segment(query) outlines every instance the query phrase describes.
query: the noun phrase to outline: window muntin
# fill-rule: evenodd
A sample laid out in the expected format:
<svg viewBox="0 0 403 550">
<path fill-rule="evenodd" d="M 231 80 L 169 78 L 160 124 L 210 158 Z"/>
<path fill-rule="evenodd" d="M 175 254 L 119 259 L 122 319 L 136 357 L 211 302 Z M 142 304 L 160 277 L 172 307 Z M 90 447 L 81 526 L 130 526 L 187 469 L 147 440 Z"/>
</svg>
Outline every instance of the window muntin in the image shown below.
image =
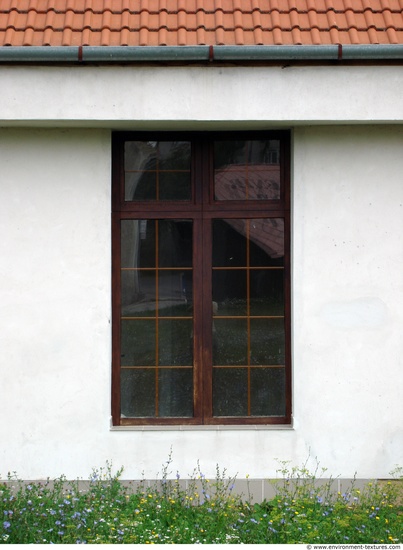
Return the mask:
<svg viewBox="0 0 403 550">
<path fill-rule="evenodd" d="M 291 381 L 290 346 L 288 157 L 289 137 L 287 131 L 254 135 L 242 136 L 205 134 L 165 136 L 117 133 L 114 137 L 114 201 L 113 390 L 112 407 L 114 424 L 218 424 L 233 423 L 288 424 L 291 418 Z M 232 175 L 234 195 L 217 197 L 217 182 L 223 170 Z M 159 190 L 163 170 L 170 175 L 169 192 Z M 189 186 L 184 200 L 183 175 L 185 171 Z M 239 198 L 240 169 L 242 173 L 244 194 Z M 256 195 L 256 181 L 264 194 Z M 141 197 L 136 191 L 143 186 Z M 264 188 L 265 177 L 270 184 Z"/>
</svg>

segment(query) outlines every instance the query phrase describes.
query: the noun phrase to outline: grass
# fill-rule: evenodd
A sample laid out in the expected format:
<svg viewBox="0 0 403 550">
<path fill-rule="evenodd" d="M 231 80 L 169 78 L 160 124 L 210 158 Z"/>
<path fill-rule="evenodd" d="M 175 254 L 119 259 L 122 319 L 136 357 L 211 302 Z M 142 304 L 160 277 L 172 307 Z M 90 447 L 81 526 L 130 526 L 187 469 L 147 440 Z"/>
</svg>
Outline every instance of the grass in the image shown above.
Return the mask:
<svg viewBox="0 0 403 550">
<path fill-rule="evenodd" d="M 396 470 L 395 481 L 370 483 L 362 490 L 355 489 L 353 482 L 348 492 L 342 494 L 331 492 L 332 480 L 319 482 L 317 470 L 311 473 L 305 468 L 290 468 L 287 463 L 280 463 L 279 478 L 275 483 L 277 495 L 271 500 L 256 504 L 235 494 L 233 490 L 235 480 L 217 467 L 214 481 L 206 479 L 198 465 L 186 486 L 180 479 L 179 472 L 172 480 L 170 469 L 172 461 L 170 456 L 163 468 L 161 480 L 149 488 L 144 480 L 135 489 L 121 482 L 122 469 L 113 474 L 111 465 L 92 471 L 87 490 L 82 490 L 79 482 L 68 482 L 63 476 L 55 480 L 28 484 L 9 474 L 7 482 L 0 483 L 0 543 L 56 543 L 60 544 L 69 543 L 194 543 L 262 543 L 266 544 L 321 543 L 363 544 L 372 543 L 396 544 L 403 542 L 403 518 L 401 469 Z"/>
</svg>

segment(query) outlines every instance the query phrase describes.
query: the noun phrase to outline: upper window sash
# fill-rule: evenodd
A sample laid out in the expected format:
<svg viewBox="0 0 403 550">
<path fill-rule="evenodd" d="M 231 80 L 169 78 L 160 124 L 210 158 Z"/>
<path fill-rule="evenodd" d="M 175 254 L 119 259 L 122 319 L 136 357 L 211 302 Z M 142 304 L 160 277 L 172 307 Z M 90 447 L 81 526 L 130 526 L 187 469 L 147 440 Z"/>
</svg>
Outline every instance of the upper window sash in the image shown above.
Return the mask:
<svg viewBox="0 0 403 550">
<path fill-rule="evenodd" d="M 234 210 L 270 210 L 277 211 L 289 208 L 289 196 L 287 182 L 289 178 L 289 160 L 288 133 L 284 131 L 269 132 L 246 132 L 192 133 L 188 134 L 164 132 L 156 133 L 143 132 L 139 133 L 116 132 L 113 136 L 113 179 L 119 182 L 113 189 L 113 210 L 124 212 L 137 211 L 148 212 L 156 210 L 197 211 Z"/>
</svg>

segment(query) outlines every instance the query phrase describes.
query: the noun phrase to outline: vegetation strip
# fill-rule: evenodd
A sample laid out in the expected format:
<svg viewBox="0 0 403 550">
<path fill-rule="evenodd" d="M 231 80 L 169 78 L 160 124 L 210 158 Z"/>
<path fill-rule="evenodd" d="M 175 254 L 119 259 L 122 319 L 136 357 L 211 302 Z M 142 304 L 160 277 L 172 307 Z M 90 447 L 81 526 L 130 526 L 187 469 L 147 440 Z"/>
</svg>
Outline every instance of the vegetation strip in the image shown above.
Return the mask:
<svg viewBox="0 0 403 550">
<path fill-rule="evenodd" d="M 245 499 L 234 493 L 234 479 L 217 466 L 215 479 L 209 481 L 197 466 L 186 485 L 180 478 L 179 472 L 172 480 L 170 469 L 172 461 L 170 456 L 163 468 L 161 480 L 149 488 L 145 480 L 134 486 L 129 486 L 120 480 L 123 469 L 113 474 L 111 463 L 92 472 L 87 490 L 81 490 L 79 481 L 69 483 L 64 476 L 52 481 L 25 483 L 9 473 L 8 480 L 0 483 L 0 543 L 24 544 L 33 543 L 131 543 L 220 543 L 260 543 L 269 544 L 322 543 L 395 544 L 403 542 L 403 481 L 401 468 L 395 471 L 395 481 L 368 483 L 363 490 L 354 489 L 354 481 L 347 493 L 334 493 L 331 489 L 333 479 L 323 482 L 305 468 L 290 468 L 287 463 L 281 463 L 280 478 L 274 482 L 277 494 L 272 500 L 254 504 L 248 494 Z"/>
</svg>

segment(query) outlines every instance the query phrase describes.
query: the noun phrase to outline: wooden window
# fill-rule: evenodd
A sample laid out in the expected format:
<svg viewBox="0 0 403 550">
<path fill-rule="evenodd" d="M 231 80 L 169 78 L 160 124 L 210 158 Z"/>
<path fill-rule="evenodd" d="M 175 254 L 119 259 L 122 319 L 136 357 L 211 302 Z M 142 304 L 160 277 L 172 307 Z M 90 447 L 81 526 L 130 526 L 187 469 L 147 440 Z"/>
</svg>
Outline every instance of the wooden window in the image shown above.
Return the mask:
<svg viewBox="0 0 403 550">
<path fill-rule="evenodd" d="M 238 133 L 113 133 L 113 208 L 112 221 L 113 285 L 113 325 L 112 419 L 114 425 L 212 424 L 289 424 L 291 419 L 290 259 L 289 132 Z"/>
</svg>

